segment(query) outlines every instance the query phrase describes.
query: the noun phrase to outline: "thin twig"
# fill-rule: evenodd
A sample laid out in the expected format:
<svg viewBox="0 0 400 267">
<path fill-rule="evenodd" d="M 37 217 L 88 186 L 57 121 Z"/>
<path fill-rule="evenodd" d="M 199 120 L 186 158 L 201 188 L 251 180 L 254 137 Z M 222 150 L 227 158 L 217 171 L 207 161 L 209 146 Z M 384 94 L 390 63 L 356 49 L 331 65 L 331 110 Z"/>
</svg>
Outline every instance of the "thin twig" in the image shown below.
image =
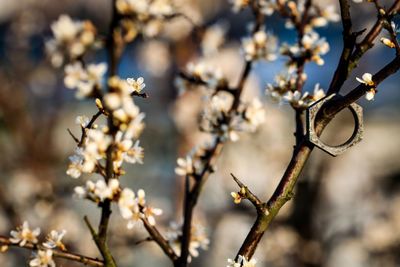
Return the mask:
<svg viewBox="0 0 400 267">
<path fill-rule="evenodd" d="M 63 258 L 69 260 L 79 262 L 93 266 L 105 266 L 103 262 L 102 261 L 95 258 L 90 257 L 74 253 L 52 249 L 53 253 L 53 257 Z M 34 245 L 30 243 L 27 243 L 23 246 L 19 246 L 19 244 L 11 242 L 8 237 L 0 236 L 0 245 L 5 245 L 10 246 L 19 247 L 31 250 L 43 249 L 43 250 L 47 249 L 39 245 Z"/>
<path fill-rule="evenodd" d="M 151 240 L 155 241 L 161 248 L 168 257 L 173 261 L 179 260 L 178 259 L 178 257 L 172 249 L 168 242 L 161 234 L 157 229 L 157 228 L 150 224 L 150 223 L 147 218 L 140 218 L 143 222 L 144 226 L 149 233 L 151 237 Z"/>
<path fill-rule="evenodd" d="M 258 212 L 260 211 L 264 213 L 268 213 L 268 211 L 265 203 L 262 202 L 255 194 L 251 192 L 249 188 L 242 183 L 238 178 L 231 173 L 231 175 L 234 180 L 238 185 L 241 189 L 244 189 L 244 195 L 243 197 L 249 200 L 254 206 Z"/>
<path fill-rule="evenodd" d="M 82 146 L 85 141 L 87 134 L 87 130 L 92 128 L 92 127 L 94 123 L 101 114 L 103 114 L 103 111 L 99 110 L 96 114 L 92 116 L 91 120 L 89 122 L 86 127 L 81 127 L 82 132 L 81 134 L 81 138 L 78 144 L 79 147 Z M 72 135 L 71 132 L 70 134 Z"/>
<path fill-rule="evenodd" d="M 357 34 L 354 34 L 352 26 L 350 11 L 350 7 L 347 0 L 340 0 L 341 21 L 342 21 L 343 30 L 342 34 L 343 38 L 343 48 L 339 62 L 336 70 L 333 77 L 327 93 L 329 95 L 333 93 L 337 93 L 340 89 L 344 82 L 347 78 L 349 74 L 349 68 L 348 68 L 350 61 L 351 54 L 355 46 Z"/>
<path fill-rule="evenodd" d="M 115 267 L 117 266 L 110 252 L 106 243 L 102 241 L 92 225 L 89 220 L 87 216 L 84 216 L 84 220 L 90 231 L 94 241 L 95 241 L 95 243 L 98 248 L 104 259 L 104 266 L 107 267 Z"/>
</svg>

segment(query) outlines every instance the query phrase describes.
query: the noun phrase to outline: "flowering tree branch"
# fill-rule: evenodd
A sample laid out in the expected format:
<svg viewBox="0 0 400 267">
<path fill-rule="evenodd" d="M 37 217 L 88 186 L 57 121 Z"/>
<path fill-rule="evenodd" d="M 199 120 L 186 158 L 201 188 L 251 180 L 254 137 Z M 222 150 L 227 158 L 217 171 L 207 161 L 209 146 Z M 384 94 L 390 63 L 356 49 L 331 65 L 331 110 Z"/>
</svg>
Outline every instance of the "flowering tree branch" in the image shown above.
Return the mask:
<svg viewBox="0 0 400 267">
<path fill-rule="evenodd" d="M 385 16 L 379 15 L 377 20 L 374 25 L 368 32 L 362 41 L 356 44 L 356 37 L 361 34 L 364 30 L 360 32 L 353 32 L 351 22 L 347 1 L 340 1 L 341 7 L 342 22 L 344 30 L 343 31 L 343 40 L 344 46 L 338 66 L 328 90 L 327 95 L 334 93 L 337 93 L 341 90 L 342 86 L 350 73 L 357 65 L 358 61 L 366 51 L 373 47 L 373 42 L 383 28 L 383 24 L 386 19 L 385 17 L 391 17 L 397 15 L 397 11 L 400 9 L 400 0 L 396 0 L 387 12 Z"/>
<path fill-rule="evenodd" d="M 89 257 L 74 253 L 63 251 L 57 250 L 53 250 L 53 256 L 55 257 L 62 258 L 73 261 L 80 262 L 87 265 L 94 266 L 105 266 L 103 262 L 97 259 Z M 42 246 L 29 243 L 27 243 L 22 246 L 16 243 L 11 242 L 9 238 L 8 237 L 0 236 L 0 245 L 21 247 L 24 248 L 31 250 L 44 249 Z"/>
<path fill-rule="evenodd" d="M 299 146 L 295 149 L 290 162 L 277 188 L 267 203 L 269 215 L 257 213 L 257 218 L 241 247 L 237 254 L 237 258 L 240 255 L 248 259 L 250 259 L 254 253 L 261 238 L 273 219 L 277 214 L 282 206 L 294 196 L 293 190 L 299 176 L 313 149 L 313 145 L 303 138 Z M 315 123 L 315 131 L 319 137 L 323 130 L 336 114 L 364 95 L 372 87 L 376 87 L 385 79 L 399 70 L 400 66 L 400 57 L 397 57 L 375 74 L 372 79 L 374 86 L 363 84 L 359 85 L 346 95 L 340 99 L 328 101 L 321 109 Z"/>
<path fill-rule="evenodd" d="M 215 163 L 223 147 L 223 140 L 217 136 L 214 146 L 207 151 L 207 159 L 201 172 L 199 175 L 193 175 L 194 180 L 194 184 L 190 187 L 190 177 L 186 177 L 184 205 L 184 222 L 182 227 L 181 246 L 181 255 L 174 263 L 175 267 L 186 267 L 189 254 L 189 249 L 191 234 L 193 211 L 203 187 L 212 171 L 213 173 Z M 253 64 L 252 60 L 247 60 L 237 87 L 233 90 L 225 90 L 233 93 L 234 99 L 229 111 L 229 114 L 236 113 L 239 106 L 241 94 L 245 85 Z M 253 33 L 257 32 L 260 28 L 264 20 L 264 16 L 263 15 L 256 6 L 253 6 L 253 11 L 255 15 L 256 21 L 253 29 Z M 231 117 L 227 117 L 227 124 L 229 125 Z"/>
</svg>

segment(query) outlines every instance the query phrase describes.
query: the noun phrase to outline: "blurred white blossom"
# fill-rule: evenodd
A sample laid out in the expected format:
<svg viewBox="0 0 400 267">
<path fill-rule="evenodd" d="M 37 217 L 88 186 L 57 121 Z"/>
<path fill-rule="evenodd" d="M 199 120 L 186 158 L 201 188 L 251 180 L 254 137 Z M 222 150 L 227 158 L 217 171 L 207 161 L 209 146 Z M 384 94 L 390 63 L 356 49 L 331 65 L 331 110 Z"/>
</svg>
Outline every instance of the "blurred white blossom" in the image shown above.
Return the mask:
<svg viewBox="0 0 400 267">
<path fill-rule="evenodd" d="M 13 243 L 19 243 L 19 246 L 23 246 L 27 243 L 37 244 L 38 242 L 37 236 L 38 237 L 40 233 L 40 229 L 39 227 L 33 230 L 32 231 L 29 227 L 29 223 L 26 221 L 24 221 L 23 225 L 18 227 L 16 231 L 14 230 L 11 231 L 11 236 L 10 241 Z"/>
</svg>

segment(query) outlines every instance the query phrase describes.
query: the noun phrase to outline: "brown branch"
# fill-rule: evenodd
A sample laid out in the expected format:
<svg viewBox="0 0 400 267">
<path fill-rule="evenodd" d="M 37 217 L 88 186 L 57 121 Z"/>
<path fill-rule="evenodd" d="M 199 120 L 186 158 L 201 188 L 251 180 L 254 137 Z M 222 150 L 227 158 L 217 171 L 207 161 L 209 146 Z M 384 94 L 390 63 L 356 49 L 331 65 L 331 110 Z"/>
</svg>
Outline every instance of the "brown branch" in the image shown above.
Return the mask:
<svg viewBox="0 0 400 267">
<path fill-rule="evenodd" d="M 97 233 L 92 225 L 89 220 L 87 216 L 84 216 L 84 220 L 88 227 L 94 240 L 96 245 L 98 248 L 104 259 L 104 266 L 109 267 L 115 267 L 117 266 L 110 252 L 106 243 L 106 242 L 103 241 Z"/>
<path fill-rule="evenodd" d="M 350 8 L 347 0 L 340 0 L 341 21 L 342 21 L 343 30 L 342 34 L 343 38 L 343 48 L 339 62 L 337 68 L 335 72 L 328 90 L 327 95 L 338 92 L 349 74 L 349 67 L 351 54 L 355 46 L 357 34 L 356 35 L 353 31 L 351 17 L 350 12 Z"/>
<path fill-rule="evenodd" d="M 297 27 L 296 26 L 297 32 L 298 44 L 301 49 L 303 46 L 302 40 L 304 35 L 304 30 L 307 24 L 309 24 L 309 11 L 312 4 L 312 0 L 307 0 L 305 4 L 304 11 L 301 21 Z M 304 109 L 295 109 L 295 122 L 296 128 L 294 133 L 296 140 L 296 148 L 300 143 L 304 136 L 304 128 L 303 121 L 302 117 L 304 116 Z M 304 83 L 303 82 L 302 75 L 304 71 L 305 65 L 307 61 L 307 56 L 302 56 L 297 59 L 297 66 L 296 89 L 301 95 Z"/>
<path fill-rule="evenodd" d="M 81 147 L 85 141 L 87 134 L 87 130 L 92 128 L 92 127 L 94 123 L 101 114 L 103 114 L 103 111 L 99 110 L 95 115 L 94 114 L 86 127 L 81 127 L 82 132 L 81 134 L 81 138 L 79 142 L 78 141 L 78 146 Z M 71 132 L 70 134 L 72 135 Z M 74 139 L 75 141 L 75 138 Z"/>
<path fill-rule="evenodd" d="M 130 94 L 133 96 L 137 96 L 143 98 L 149 98 L 149 97 L 148 93 L 139 93 L 135 91 L 134 91 Z"/>
<path fill-rule="evenodd" d="M 102 261 L 95 258 L 93 258 L 74 253 L 63 251 L 52 249 L 54 258 L 55 257 L 62 258 L 73 261 L 79 262 L 93 266 L 105 266 L 103 262 Z M 48 248 L 45 248 L 39 245 L 34 245 L 30 243 L 27 243 L 23 246 L 19 246 L 19 244 L 11 242 L 8 237 L 0 236 L 0 245 L 12 246 L 17 247 L 33 250 L 41 249 L 45 250 Z"/>
<path fill-rule="evenodd" d="M 157 229 L 155 226 L 151 225 L 147 218 L 140 218 L 143 222 L 144 226 L 152 238 L 145 241 L 155 241 L 169 258 L 173 261 L 177 261 L 178 257 L 172 249 L 168 242 L 161 234 Z"/>
<path fill-rule="evenodd" d="M 80 142 L 78 138 L 74 136 L 74 135 L 68 127 L 67 130 L 70 135 L 77 144 L 81 143 Z"/>
</svg>

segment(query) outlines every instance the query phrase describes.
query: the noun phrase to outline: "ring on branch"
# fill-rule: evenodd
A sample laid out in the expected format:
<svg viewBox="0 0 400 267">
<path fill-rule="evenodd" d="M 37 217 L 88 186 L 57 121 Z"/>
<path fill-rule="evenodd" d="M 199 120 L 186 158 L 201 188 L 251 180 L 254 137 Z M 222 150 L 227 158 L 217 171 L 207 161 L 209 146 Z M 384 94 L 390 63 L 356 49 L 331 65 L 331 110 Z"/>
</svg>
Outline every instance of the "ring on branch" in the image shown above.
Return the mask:
<svg viewBox="0 0 400 267">
<path fill-rule="evenodd" d="M 355 103 L 350 104 L 348 107 L 352 114 L 354 118 L 355 124 L 354 130 L 351 136 L 347 141 L 340 145 L 336 146 L 331 146 L 326 144 L 320 139 L 315 131 L 315 120 L 319 111 L 324 104 L 334 98 L 340 98 L 343 96 L 332 94 L 324 98 L 323 98 L 307 108 L 306 113 L 306 139 L 317 147 L 326 152 L 332 156 L 336 156 L 341 154 L 354 145 L 358 143 L 362 140 L 363 136 L 364 129 L 363 122 L 363 111 L 362 107 Z"/>
</svg>

